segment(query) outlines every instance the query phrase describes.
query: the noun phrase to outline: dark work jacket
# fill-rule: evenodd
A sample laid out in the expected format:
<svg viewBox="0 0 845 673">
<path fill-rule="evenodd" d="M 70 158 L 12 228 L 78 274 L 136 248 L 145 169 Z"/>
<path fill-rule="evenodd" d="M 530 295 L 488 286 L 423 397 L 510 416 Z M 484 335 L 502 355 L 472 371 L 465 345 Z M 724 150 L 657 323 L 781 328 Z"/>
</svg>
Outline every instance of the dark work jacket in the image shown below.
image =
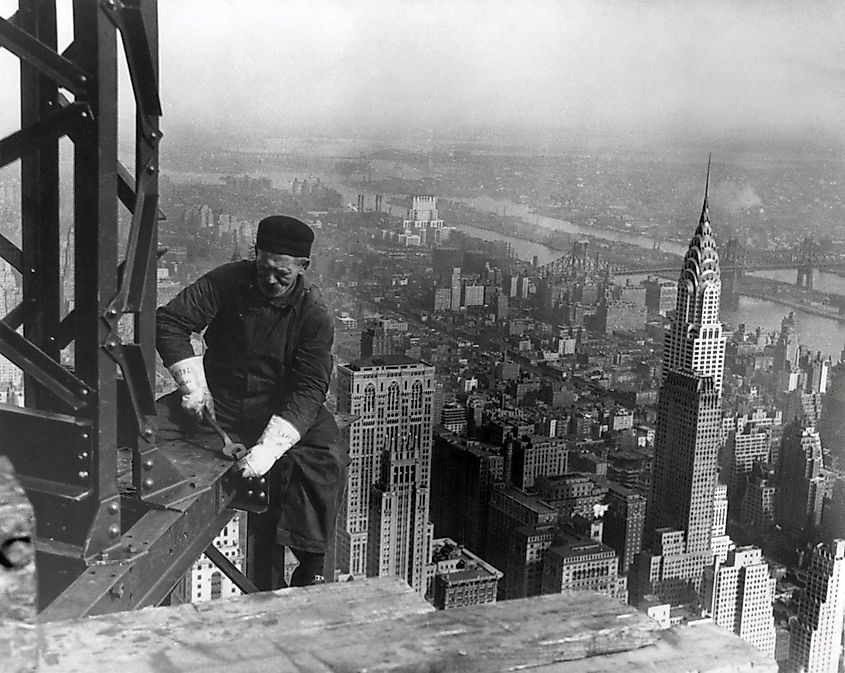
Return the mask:
<svg viewBox="0 0 845 673">
<path fill-rule="evenodd" d="M 235 425 L 252 425 L 261 429 L 271 415 L 276 414 L 293 424 L 305 440 L 306 434 L 318 435 L 321 445 L 335 440 L 337 431 L 333 418 L 323 407 L 330 380 L 333 361 L 331 351 L 334 334 L 333 318 L 318 288 L 301 275 L 292 289 L 283 298 L 267 299 L 257 287 L 254 261 L 239 261 L 217 267 L 180 292 L 174 299 L 156 311 L 157 349 L 166 367 L 194 355 L 189 336 L 206 328 L 204 366 L 218 417 Z"/>
</svg>

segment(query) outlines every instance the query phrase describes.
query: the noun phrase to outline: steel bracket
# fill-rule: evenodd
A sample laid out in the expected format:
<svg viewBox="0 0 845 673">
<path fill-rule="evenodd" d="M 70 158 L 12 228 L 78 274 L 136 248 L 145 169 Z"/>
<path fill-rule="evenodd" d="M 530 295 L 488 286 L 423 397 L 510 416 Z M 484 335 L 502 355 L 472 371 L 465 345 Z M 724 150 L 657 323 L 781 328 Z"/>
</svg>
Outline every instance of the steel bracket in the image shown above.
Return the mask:
<svg viewBox="0 0 845 673">
<path fill-rule="evenodd" d="M 58 85 L 78 95 L 88 92 L 90 77 L 74 63 L 58 53 L 10 21 L 0 18 L 0 47 L 4 47 L 51 79 Z"/>
<path fill-rule="evenodd" d="M 0 353 L 16 365 L 27 372 L 36 380 L 76 411 L 82 410 L 89 406 L 93 393 L 86 383 L 77 377 L 4 322 L 0 320 Z"/>
<path fill-rule="evenodd" d="M 70 103 L 27 127 L 0 140 L 0 168 L 34 151 L 41 146 L 52 142 L 64 136 L 69 135 L 86 126 L 91 120 L 93 116 L 90 106 L 85 103 Z"/>
</svg>

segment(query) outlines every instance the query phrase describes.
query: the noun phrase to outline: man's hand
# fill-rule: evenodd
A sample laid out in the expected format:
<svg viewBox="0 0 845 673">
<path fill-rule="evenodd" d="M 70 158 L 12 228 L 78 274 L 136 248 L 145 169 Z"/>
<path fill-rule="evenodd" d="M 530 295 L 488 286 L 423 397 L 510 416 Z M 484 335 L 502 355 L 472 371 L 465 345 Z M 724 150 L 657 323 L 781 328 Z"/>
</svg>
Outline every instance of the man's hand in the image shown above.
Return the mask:
<svg viewBox="0 0 845 673">
<path fill-rule="evenodd" d="M 202 356 L 195 356 L 180 361 L 170 366 L 169 370 L 178 386 L 182 395 L 181 400 L 182 409 L 193 419 L 198 422 L 203 422 L 203 407 L 207 408 L 213 417 L 214 407 L 213 399 L 208 387 L 203 364 Z"/>
<path fill-rule="evenodd" d="M 237 464 L 244 477 L 260 477 L 266 474 L 276 462 L 280 458 L 294 445 L 301 439 L 300 432 L 290 423 L 281 417 L 273 415 L 270 419 L 258 442 Z"/>
</svg>

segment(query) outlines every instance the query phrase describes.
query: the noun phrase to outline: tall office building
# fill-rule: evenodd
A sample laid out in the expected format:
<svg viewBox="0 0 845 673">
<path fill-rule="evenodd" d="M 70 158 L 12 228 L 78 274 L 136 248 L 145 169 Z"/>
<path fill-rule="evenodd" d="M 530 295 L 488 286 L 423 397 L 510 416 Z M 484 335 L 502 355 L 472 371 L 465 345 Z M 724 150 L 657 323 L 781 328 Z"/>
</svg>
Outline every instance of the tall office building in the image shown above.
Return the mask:
<svg viewBox="0 0 845 673">
<path fill-rule="evenodd" d="M 725 563 L 717 559 L 712 568 L 705 570 L 705 613 L 710 615 L 715 623 L 730 630 L 766 654 L 773 657 L 775 652 L 775 628 L 773 610 L 775 579 L 770 576 L 768 563 L 763 559 L 761 550 L 751 545 L 730 550 Z"/>
<path fill-rule="evenodd" d="M 776 509 L 778 523 L 786 529 L 797 533 L 813 531 L 817 528 L 821 520 L 825 491 L 825 478 L 823 472 L 823 453 L 819 433 L 812 427 L 807 427 L 799 421 L 795 421 L 784 428 L 779 469 L 779 496 Z"/>
<path fill-rule="evenodd" d="M 717 458 L 721 435 L 721 399 L 725 349 L 725 341 L 719 316 L 721 284 L 718 254 L 709 219 L 708 193 L 710 168 L 708 163 L 707 183 L 700 219 L 684 259 L 678 283 L 675 315 L 664 339 L 663 383 L 660 390 L 655 438 L 654 472 L 647 514 L 647 544 L 651 549 L 638 557 L 632 599 L 652 593 L 675 605 L 694 599 L 699 589 L 703 570 L 712 560 L 712 538 L 714 519 L 714 496 L 717 474 Z"/>
<path fill-rule="evenodd" d="M 607 500 L 608 510 L 604 518 L 604 529 L 603 542 L 615 549 L 619 557 L 619 571 L 622 575 L 627 573 L 635 557 L 641 550 L 646 508 L 646 499 L 636 491 L 615 482 L 609 481 L 608 485 Z"/>
<path fill-rule="evenodd" d="M 431 553 L 432 528 L 429 522 L 429 491 L 431 460 L 434 381 L 434 367 L 402 355 L 390 355 L 379 358 L 362 359 L 338 368 L 338 411 L 361 415 L 349 430 L 350 463 L 347 493 L 341 508 L 337 537 L 337 566 L 355 576 L 398 575 L 419 591 L 425 591 L 425 569 Z"/>
<path fill-rule="evenodd" d="M 488 522 L 490 494 L 495 483 L 503 481 L 504 475 L 503 458 L 499 447 L 477 441 L 471 441 L 448 432 L 440 432 L 434 438 L 431 485 L 431 520 L 439 537 L 450 537 L 480 556 L 487 551 Z"/>
<path fill-rule="evenodd" d="M 813 551 L 805 589 L 800 597 L 797 618 L 790 624 L 790 647 L 786 669 L 788 673 L 837 673 L 842 652 L 843 622 L 845 615 L 845 539 L 836 539 L 830 545 L 820 544 Z"/>
</svg>

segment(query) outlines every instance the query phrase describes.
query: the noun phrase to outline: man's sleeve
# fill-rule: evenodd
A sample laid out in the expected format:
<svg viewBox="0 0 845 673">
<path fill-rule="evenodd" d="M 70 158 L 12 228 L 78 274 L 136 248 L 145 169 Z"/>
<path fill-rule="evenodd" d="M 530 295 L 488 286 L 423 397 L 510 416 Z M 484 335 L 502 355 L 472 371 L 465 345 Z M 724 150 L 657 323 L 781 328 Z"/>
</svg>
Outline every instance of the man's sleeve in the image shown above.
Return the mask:
<svg viewBox="0 0 845 673">
<path fill-rule="evenodd" d="M 334 321 L 327 307 L 321 302 L 306 314 L 297 349 L 294 354 L 289 379 L 283 382 L 284 394 L 279 408 L 275 413 L 289 422 L 304 436 L 313 424 L 320 409 L 325 401 L 331 377 L 333 358 L 331 351 L 334 337 Z"/>
<path fill-rule="evenodd" d="M 216 315 L 220 304 L 220 291 L 213 271 L 203 276 L 183 290 L 166 305 L 158 308 L 156 314 L 156 346 L 164 365 L 168 367 L 181 360 L 195 355 L 190 340 L 192 333 L 200 333 Z"/>
</svg>

